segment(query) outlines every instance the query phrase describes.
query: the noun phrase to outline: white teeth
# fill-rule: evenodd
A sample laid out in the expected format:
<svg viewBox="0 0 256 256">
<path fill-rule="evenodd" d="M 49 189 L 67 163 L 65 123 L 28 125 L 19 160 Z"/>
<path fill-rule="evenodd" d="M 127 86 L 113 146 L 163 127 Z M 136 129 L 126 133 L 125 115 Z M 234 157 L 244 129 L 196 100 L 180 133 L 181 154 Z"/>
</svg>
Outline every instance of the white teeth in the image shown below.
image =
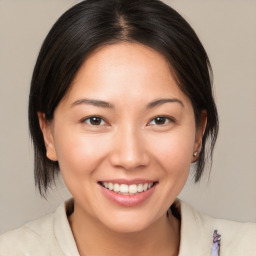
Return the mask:
<svg viewBox="0 0 256 256">
<path fill-rule="evenodd" d="M 121 184 L 119 188 L 119 192 L 124 193 L 128 193 L 129 189 L 128 185 L 124 184 Z"/>
<path fill-rule="evenodd" d="M 139 184 L 137 188 L 138 192 L 142 192 L 143 190 L 143 185 L 141 184 Z"/>
<path fill-rule="evenodd" d="M 114 189 L 114 185 L 111 183 L 106 183 L 109 184 L 105 187 L 108 188 L 109 190 L 113 190 Z M 104 183 L 103 185 L 105 186 Z"/>
<path fill-rule="evenodd" d="M 130 194 L 134 194 L 137 193 L 137 185 L 129 185 L 129 192 Z"/>
<path fill-rule="evenodd" d="M 119 184 L 114 184 L 114 190 L 115 192 L 119 192 L 120 191 L 119 188 L 120 188 Z"/>
<path fill-rule="evenodd" d="M 135 185 L 137 184 L 126 185 L 128 184 L 123 184 L 103 182 L 102 185 L 106 188 L 113 191 L 118 193 L 121 194 L 129 195 L 133 194 L 140 193 L 149 189 L 153 186 L 153 183 L 146 183 Z"/>
</svg>

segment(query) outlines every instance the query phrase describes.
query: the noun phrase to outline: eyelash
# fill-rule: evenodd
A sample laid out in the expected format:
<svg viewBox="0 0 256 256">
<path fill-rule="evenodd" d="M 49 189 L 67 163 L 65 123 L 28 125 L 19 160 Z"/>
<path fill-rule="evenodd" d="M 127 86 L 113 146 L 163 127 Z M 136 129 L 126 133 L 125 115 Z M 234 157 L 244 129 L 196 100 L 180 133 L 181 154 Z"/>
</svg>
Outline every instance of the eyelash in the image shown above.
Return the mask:
<svg viewBox="0 0 256 256">
<path fill-rule="evenodd" d="M 152 119 L 151 120 L 147 125 L 147 126 L 152 125 L 162 126 L 167 124 L 168 123 L 172 122 L 172 123 L 176 121 L 172 118 L 167 116 L 157 116 Z M 98 116 L 91 116 L 86 118 L 85 118 L 81 120 L 82 123 L 86 123 L 92 126 L 99 126 L 106 125 L 107 123 L 102 117 Z M 164 123 L 158 124 L 156 122 L 157 119 L 163 119 L 164 121 Z M 98 119 L 95 121 L 100 121 L 100 123 L 92 124 L 93 120 L 94 119 Z M 153 120 L 155 123 L 156 124 L 152 124 Z M 101 123 L 103 122 L 104 124 Z M 169 122 L 166 122 L 167 121 Z"/>
<path fill-rule="evenodd" d="M 172 123 L 176 121 L 172 118 L 167 116 L 157 116 L 155 117 L 150 121 L 148 125 L 153 125 L 162 126 L 167 124 L 168 123 Z M 158 119 L 164 119 L 165 122 L 162 124 L 158 124 L 154 123 L 156 124 L 151 124 L 152 122 L 157 120 Z M 167 121 L 169 122 L 166 122 Z"/>
<path fill-rule="evenodd" d="M 92 116 L 85 118 L 80 121 L 83 123 L 87 123 L 88 125 L 95 126 L 99 126 L 106 125 L 107 123 L 102 117 L 98 116 Z M 94 120 L 92 119 L 99 119 L 97 120 L 101 122 L 98 124 L 94 124 L 90 123 Z M 104 122 L 104 124 L 100 124 L 103 122 Z"/>
</svg>

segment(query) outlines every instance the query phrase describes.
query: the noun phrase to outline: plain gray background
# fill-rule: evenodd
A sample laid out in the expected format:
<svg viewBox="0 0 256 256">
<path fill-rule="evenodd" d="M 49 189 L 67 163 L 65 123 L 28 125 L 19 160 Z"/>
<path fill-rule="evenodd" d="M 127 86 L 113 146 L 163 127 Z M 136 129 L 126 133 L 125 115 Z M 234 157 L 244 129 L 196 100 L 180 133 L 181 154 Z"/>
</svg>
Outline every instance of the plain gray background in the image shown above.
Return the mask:
<svg viewBox="0 0 256 256">
<path fill-rule="evenodd" d="M 200 183 L 195 185 L 190 177 L 180 197 L 198 209 L 216 217 L 226 218 L 241 221 L 251 221 L 256 222 L 256 128 L 256 13 L 256 0 L 177 0 L 169 1 L 165 0 L 185 17 L 196 31 L 208 52 L 213 68 L 215 77 L 214 81 L 216 100 L 220 117 L 220 132 L 214 156 L 213 166 L 209 182 L 207 172 Z M 41 216 L 53 211 L 61 202 L 70 196 L 63 183 L 59 180 L 57 188 L 52 190 L 47 201 L 41 198 L 35 190 L 33 177 L 33 152 L 29 138 L 27 120 L 27 107 L 29 87 L 33 67 L 42 42 L 50 28 L 59 16 L 67 9 L 79 1 L 57 0 L 0 0 L 0 178 L 0 234 Z"/>
</svg>

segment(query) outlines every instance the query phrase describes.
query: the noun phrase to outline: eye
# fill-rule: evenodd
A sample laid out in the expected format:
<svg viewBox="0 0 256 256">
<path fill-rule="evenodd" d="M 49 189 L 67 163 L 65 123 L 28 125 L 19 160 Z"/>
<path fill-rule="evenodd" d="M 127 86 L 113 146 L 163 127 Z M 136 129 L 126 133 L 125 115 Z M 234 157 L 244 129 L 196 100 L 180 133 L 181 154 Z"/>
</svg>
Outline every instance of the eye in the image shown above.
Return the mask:
<svg viewBox="0 0 256 256">
<path fill-rule="evenodd" d="M 95 116 L 91 116 L 91 117 L 84 119 L 83 122 L 93 126 L 98 126 L 105 125 L 106 123 L 101 117 Z"/>
<path fill-rule="evenodd" d="M 174 122 L 173 121 L 171 118 L 163 116 L 160 116 L 156 117 L 149 122 L 149 125 L 160 125 L 158 126 L 164 125 L 170 122 Z"/>
</svg>

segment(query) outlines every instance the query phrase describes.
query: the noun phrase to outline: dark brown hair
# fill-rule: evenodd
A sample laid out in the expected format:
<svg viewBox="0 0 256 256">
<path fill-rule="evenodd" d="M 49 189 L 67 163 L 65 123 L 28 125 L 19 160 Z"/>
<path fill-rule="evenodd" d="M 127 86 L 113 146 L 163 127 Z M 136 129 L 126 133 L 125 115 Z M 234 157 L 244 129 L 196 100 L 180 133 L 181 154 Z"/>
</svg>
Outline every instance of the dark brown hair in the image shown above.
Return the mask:
<svg viewBox="0 0 256 256">
<path fill-rule="evenodd" d="M 124 41 L 144 44 L 160 52 L 170 63 L 180 88 L 189 98 L 193 106 L 196 123 L 199 124 L 202 110 L 207 111 L 207 126 L 202 141 L 202 146 L 200 154 L 195 164 L 195 182 L 199 181 L 207 159 L 211 160 L 218 131 L 218 116 L 212 93 L 211 68 L 207 54 L 191 26 L 172 8 L 158 0 L 88 0 L 81 2 L 70 9 L 61 16 L 54 25 L 47 36 L 41 48 L 34 70 L 31 85 L 29 100 L 29 125 L 31 136 L 34 146 L 34 163 L 35 181 L 41 194 L 45 195 L 48 187 L 54 182 L 55 176 L 59 170 L 58 162 L 53 162 L 46 157 L 46 150 L 37 115 L 38 112 L 44 112 L 47 120 L 52 120 L 55 109 L 67 91 L 74 77 L 87 56 L 94 50 L 100 46 Z M 206 150 L 206 143 L 209 138 L 209 151 Z"/>
</svg>

